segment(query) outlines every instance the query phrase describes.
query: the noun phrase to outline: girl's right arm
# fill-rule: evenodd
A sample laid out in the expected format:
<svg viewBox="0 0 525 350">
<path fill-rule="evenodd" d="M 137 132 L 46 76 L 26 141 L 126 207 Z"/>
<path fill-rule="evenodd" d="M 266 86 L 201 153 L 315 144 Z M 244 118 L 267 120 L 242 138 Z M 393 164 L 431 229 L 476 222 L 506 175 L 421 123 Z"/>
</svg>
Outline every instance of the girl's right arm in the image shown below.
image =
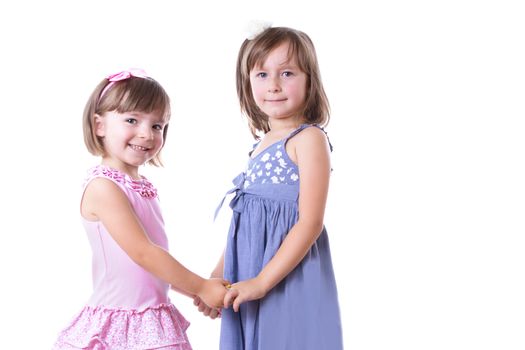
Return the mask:
<svg viewBox="0 0 525 350">
<path fill-rule="evenodd" d="M 120 188 L 110 180 L 102 178 L 96 178 L 89 183 L 85 190 L 81 205 L 81 214 L 88 220 L 100 220 L 112 237 L 133 261 L 151 273 L 180 290 L 190 295 L 197 296 L 207 304 L 214 307 L 222 307 L 226 288 L 227 282 L 221 279 L 205 279 L 190 271 L 170 255 L 167 251 L 150 241 L 126 196 Z"/>
<path fill-rule="evenodd" d="M 324 214 L 328 191 L 330 174 L 330 156 L 329 145 L 326 135 L 320 129 L 311 127 L 306 129 L 293 138 L 293 145 L 292 150 L 298 166 L 300 182 L 298 205 L 299 218 L 288 233 L 275 254 L 270 260 L 254 278 L 234 283 L 225 298 L 225 308 L 232 304 L 234 311 L 238 311 L 241 303 L 248 301 L 263 298 L 268 292 L 288 275 L 301 261 L 311 248 L 321 233 L 323 228 Z"/>
</svg>

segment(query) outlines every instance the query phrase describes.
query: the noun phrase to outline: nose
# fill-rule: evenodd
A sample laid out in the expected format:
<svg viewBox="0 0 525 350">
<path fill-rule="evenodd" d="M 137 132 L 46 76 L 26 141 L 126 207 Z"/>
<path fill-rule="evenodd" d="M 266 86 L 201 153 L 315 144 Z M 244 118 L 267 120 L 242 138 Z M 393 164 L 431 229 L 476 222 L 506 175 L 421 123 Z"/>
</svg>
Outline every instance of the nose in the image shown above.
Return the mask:
<svg viewBox="0 0 525 350">
<path fill-rule="evenodd" d="M 153 137 L 153 132 L 152 128 L 148 125 L 144 124 L 145 125 L 142 125 L 139 131 L 139 137 L 146 139 L 152 139 Z"/>
<path fill-rule="evenodd" d="M 280 92 L 281 90 L 279 79 L 278 77 L 273 77 L 268 80 L 268 92 L 275 93 Z"/>
</svg>

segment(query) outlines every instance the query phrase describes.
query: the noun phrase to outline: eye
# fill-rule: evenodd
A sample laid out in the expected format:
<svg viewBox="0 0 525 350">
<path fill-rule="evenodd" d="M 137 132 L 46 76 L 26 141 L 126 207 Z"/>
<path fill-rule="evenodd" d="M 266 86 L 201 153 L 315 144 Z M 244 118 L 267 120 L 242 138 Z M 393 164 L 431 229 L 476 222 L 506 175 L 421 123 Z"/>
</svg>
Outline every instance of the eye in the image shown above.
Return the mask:
<svg viewBox="0 0 525 350">
<path fill-rule="evenodd" d="M 128 118 L 124 121 L 126 121 L 126 123 L 132 124 L 136 124 L 137 122 L 138 121 L 134 118 Z"/>
<path fill-rule="evenodd" d="M 267 77 L 267 73 L 263 72 L 260 72 L 256 74 L 256 77 L 263 78 Z"/>
<path fill-rule="evenodd" d="M 294 73 L 290 71 L 284 71 L 282 74 L 282 76 L 286 77 L 290 77 L 294 75 Z"/>
<path fill-rule="evenodd" d="M 162 131 L 164 129 L 164 125 L 160 124 L 155 124 L 154 126 L 153 124 L 153 129 L 157 130 L 158 131 Z"/>
</svg>

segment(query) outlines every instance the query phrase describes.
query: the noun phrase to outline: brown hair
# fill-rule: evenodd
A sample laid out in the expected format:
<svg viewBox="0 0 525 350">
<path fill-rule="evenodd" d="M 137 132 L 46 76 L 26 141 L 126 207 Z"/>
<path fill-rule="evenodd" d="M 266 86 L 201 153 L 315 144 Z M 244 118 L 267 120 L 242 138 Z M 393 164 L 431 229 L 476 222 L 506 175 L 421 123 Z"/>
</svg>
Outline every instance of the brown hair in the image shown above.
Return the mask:
<svg viewBox="0 0 525 350">
<path fill-rule="evenodd" d="M 169 97 L 164 89 L 158 82 L 151 78 L 147 78 L 132 77 L 130 78 L 116 82 L 100 97 L 101 93 L 109 83 L 108 79 L 105 79 L 100 82 L 92 93 L 86 104 L 83 115 L 83 125 L 84 141 L 89 152 L 94 155 L 102 157 L 105 153 L 103 138 L 96 135 L 94 125 L 95 114 L 102 115 L 107 112 L 114 111 L 120 113 L 124 113 L 134 111 L 147 113 L 158 112 L 167 123 L 171 114 Z M 160 149 L 156 156 L 147 162 L 156 166 L 161 166 Z M 163 137 L 165 142 L 167 136 L 168 124 L 163 128 Z"/>
<path fill-rule="evenodd" d="M 307 76 L 307 85 L 306 98 L 303 110 L 303 115 L 307 123 L 324 126 L 328 123 L 330 112 L 328 99 L 323 87 L 316 52 L 313 43 L 306 33 L 290 28 L 282 27 L 268 28 L 251 40 L 245 40 L 240 48 L 237 60 L 236 75 L 237 92 L 240 103 L 241 110 L 248 118 L 250 130 L 255 139 L 259 139 L 257 132 L 267 133 L 270 129 L 268 116 L 258 108 L 253 97 L 250 81 L 250 72 L 253 68 L 262 64 L 272 50 L 284 43 L 289 43 L 288 58 L 296 60 L 299 67 Z"/>
</svg>

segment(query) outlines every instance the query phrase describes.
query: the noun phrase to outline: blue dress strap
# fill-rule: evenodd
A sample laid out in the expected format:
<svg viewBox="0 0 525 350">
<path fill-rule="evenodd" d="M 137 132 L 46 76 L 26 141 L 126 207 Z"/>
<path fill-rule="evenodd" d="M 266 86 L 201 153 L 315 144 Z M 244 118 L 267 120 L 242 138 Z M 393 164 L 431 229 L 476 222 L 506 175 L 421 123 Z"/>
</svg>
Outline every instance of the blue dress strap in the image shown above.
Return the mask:
<svg viewBox="0 0 525 350">
<path fill-rule="evenodd" d="M 248 156 L 251 157 L 254 151 L 261 141 L 262 140 L 258 140 L 258 141 L 254 143 L 251 150 L 249 151 Z"/>
<path fill-rule="evenodd" d="M 301 124 L 298 128 L 291 132 L 284 140 L 284 144 L 291 138 L 303 130 L 309 127 L 316 127 L 324 132 L 327 138 L 329 145 L 331 153 L 333 151 L 333 147 L 329 139 L 327 132 L 323 128 L 316 124 Z"/>
</svg>

